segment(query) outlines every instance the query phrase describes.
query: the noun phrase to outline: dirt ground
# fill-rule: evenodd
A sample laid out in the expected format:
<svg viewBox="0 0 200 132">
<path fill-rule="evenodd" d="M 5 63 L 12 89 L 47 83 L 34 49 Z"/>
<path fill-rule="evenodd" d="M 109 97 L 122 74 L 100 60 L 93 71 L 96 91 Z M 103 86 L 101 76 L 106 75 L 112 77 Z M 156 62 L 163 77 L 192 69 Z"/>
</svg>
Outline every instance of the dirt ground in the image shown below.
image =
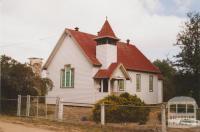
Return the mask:
<svg viewBox="0 0 200 132">
<path fill-rule="evenodd" d="M 99 124 L 94 124 L 89 122 L 72 124 L 68 122 L 62 122 L 47 120 L 41 119 L 29 118 L 21 117 L 23 118 L 18 117 L 4 116 L 0 115 L 0 132 L 22 132 L 26 131 L 31 132 L 134 132 L 159 132 L 153 127 L 147 127 L 140 125 L 142 126 L 134 128 L 127 127 L 130 125 L 126 124 L 116 125 L 115 126 L 111 125 L 102 126 Z"/>
<path fill-rule="evenodd" d="M 22 124 L 13 123 L 5 122 L 0 121 L 0 132 L 54 132 L 56 131 L 47 130 L 33 127 L 29 126 L 25 126 Z"/>
<path fill-rule="evenodd" d="M 150 113 L 150 119 L 146 125 L 139 125 L 135 123 L 125 123 L 115 124 L 109 123 L 105 126 L 102 126 L 93 122 L 89 121 L 78 121 L 82 115 L 87 115 L 91 113 L 91 109 L 87 109 L 79 108 L 79 111 L 81 111 L 81 114 L 77 115 L 72 115 L 73 112 L 79 113 L 77 109 L 73 108 L 65 108 L 66 113 L 70 113 L 69 114 L 64 116 L 69 119 L 70 115 L 74 117 L 74 122 L 61 122 L 50 120 L 43 119 L 39 118 L 34 118 L 16 117 L 10 116 L 0 115 L 0 132 L 52 132 L 161 132 L 161 128 L 160 123 L 157 119 L 156 121 L 158 111 L 154 110 L 155 111 Z M 192 129 L 168 129 L 168 131 L 166 132 L 200 132 L 200 128 L 196 128 Z M 71 113 L 69 112 L 74 111 Z"/>
</svg>

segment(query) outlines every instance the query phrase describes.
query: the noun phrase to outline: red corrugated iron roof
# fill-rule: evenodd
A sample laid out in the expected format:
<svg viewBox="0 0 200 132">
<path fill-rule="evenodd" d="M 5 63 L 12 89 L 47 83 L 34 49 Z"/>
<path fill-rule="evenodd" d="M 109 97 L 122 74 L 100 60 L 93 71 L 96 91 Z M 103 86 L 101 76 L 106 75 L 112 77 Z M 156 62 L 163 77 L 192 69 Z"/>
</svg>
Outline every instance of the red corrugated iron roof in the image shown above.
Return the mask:
<svg viewBox="0 0 200 132">
<path fill-rule="evenodd" d="M 67 29 L 73 36 L 83 50 L 92 63 L 93 65 L 97 66 L 101 66 L 101 64 L 96 57 L 96 42 L 92 39 L 96 37 L 96 36 L 91 34 L 85 33 L 82 32 L 69 29 Z"/>
<path fill-rule="evenodd" d="M 117 61 L 123 64 L 126 68 L 128 70 L 144 71 L 149 72 L 160 72 L 159 69 L 150 62 L 138 49 L 137 47 L 131 44 L 129 44 L 122 42 L 118 42 L 117 45 Z"/>
<path fill-rule="evenodd" d="M 94 77 L 95 79 L 102 78 L 110 78 L 113 72 L 116 68 L 118 65 L 118 63 L 113 63 L 107 68 L 109 69 L 101 69 L 96 73 Z"/>
<path fill-rule="evenodd" d="M 106 20 L 99 33 L 98 32 L 98 37 L 107 37 L 105 36 L 109 37 L 108 36 L 115 38 L 116 38 L 116 36 L 111 27 L 108 21 Z"/>
<path fill-rule="evenodd" d="M 122 42 L 117 42 L 117 62 L 122 63 L 127 70 L 140 71 L 145 72 L 160 73 L 159 69 L 152 64 L 133 44 L 129 44 Z M 97 36 L 82 32 L 69 29 L 67 29 L 75 39 L 83 50 L 91 62 L 94 66 L 101 66 L 101 65 L 100 61 L 96 58 L 96 41 L 93 39 L 97 37 Z M 103 70 L 102 72 L 104 72 Z"/>
</svg>

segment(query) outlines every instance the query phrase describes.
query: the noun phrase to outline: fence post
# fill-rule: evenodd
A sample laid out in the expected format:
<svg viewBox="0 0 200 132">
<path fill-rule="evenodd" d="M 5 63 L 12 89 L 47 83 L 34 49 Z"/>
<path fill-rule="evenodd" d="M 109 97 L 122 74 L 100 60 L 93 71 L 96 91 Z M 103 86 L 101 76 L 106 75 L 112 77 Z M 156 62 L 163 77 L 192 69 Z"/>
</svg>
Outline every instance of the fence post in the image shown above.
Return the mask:
<svg viewBox="0 0 200 132">
<path fill-rule="evenodd" d="M 38 111 L 39 107 L 38 109 L 39 105 L 38 106 L 39 102 L 39 96 L 37 96 L 36 104 L 37 102 L 36 107 L 36 116 L 38 119 Z"/>
<path fill-rule="evenodd" d="M 18 99 L 17 104 L 18 102 L 17 107 L 17 116 L 20 116 L 21 114 L 21 95 L 18 95 Z"/>
<path fill-rule="evenodd" d="M 46 96 L 45 99 L 45 116 L 47 120 L 47 116 L 48 112 L 47 114 L 48 110 L 47 107 Z"/>
<path fill-rule="evenodd" d="M 105 107 L 104 103 L 102 104 L 101 105 L 101 125 L 105 125 Z"/>
<path fill-rule="evenodd" d="M 29 116 L 30 114 L 30 95 L 27 95 L 26 110 L 26 116 Z"/>
<path fill-rule="evenodd" d="M 62 97 L 59 101 L 58 108 L 58 120 L 63 120 L 63 101 Z"/>
<path fill-rule="evenodd" d="M 162 132 L 167 132 L 166 127 L 166 108 L 164 104 L 161 106 L 161 114 L 162 128 Z"/>
<path fill-rule="evenodd" d="M 56 100 L 55 113 L 55 120 L 59 119 L 58 118 L 58 113 L 59 107 L 58 109 L 59 105 L 60 99 L 61 98 L 57 97 Z"/>
</svg>

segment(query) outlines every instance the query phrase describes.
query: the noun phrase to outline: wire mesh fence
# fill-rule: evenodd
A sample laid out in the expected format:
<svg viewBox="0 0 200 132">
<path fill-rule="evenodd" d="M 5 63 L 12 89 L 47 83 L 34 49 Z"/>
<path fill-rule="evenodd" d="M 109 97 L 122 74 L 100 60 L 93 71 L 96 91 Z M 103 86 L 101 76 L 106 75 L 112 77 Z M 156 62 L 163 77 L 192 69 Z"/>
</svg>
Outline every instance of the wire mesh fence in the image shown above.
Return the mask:
<svg viewBox="0 0 200 132">
<path fill-rule="evenodd" d="M 170 115 L 170 110 L 172 110 L 173 112 L 173 106 L 171 109 L 167 108 L 167 106 L 163 105 L 148 105 L 142 106 L 128 105 L 121 105 L 101 104 L 97 105 L 91 104 L 76 103 L 63 101 L 63 100 L 57 97 L 33 96 L 19 96 L 18 99 L 0 99 L 1 103 L 1 114 L 7 114 L 16 116 L 27 117 L 42 118 L 52 120 L 58 120 L 64 122 L 76 124 L 85 123 L 94 124 L 98 123 L 102 125 L 117 127 L 127 128 L 132 129 L 138 128 L 152 129 L 152 130 L 165 132 L 166 130 L 170 132 L 175 129 L 180 128 L 184 130 L 200 131 L 200 110 L 199 108 L 191 110 L 187 106 L 187 113 L 182 109 L 175 111 L 178 112 L 182 112 L 176 115 L 176 118 L 174 115 Z M 193 112 L 195 116 L 191 116 L 191 112 Z"/>
<path fill-rule="evenodd" d="M 17 115 L 18 116 L 22 116 L 39 118 L 43 118 L 47 119 L 56 120 L 57 118 L 57 106 L 56 108 L 57 101 L 56 103 L 57 97 L 53 97 L 37 96 L 31 96 L 27 95 L 29 96 L 18 96 Z M 49 99 L 51 102 L 52 103 L 48 103 Z"/>
<path fill-rule="evenodd" d="M 92 110 L 94 109 L 90 107 L 76 106 L 72 106 L 64 105 L 63 108 L 63 116 L 62 120 L 63 122 L 74 123 L 78 124 L 81 123 L 94 123 L 92 115 Z"/>
<path fill-rule="evenodd" d="M 100 105 L 96 107 L 68 106 L 65 102 L 63 106 L 63 116 L 62 121 L 65 122 L 76 123 L 81 124 L 79 123 L 93 124 L 97 124 L 95 123 L 112 127 L 116 127 L 132 129 L 146 129 L 150 130 L 152 129 L 156 131 L 161 131 L 162 127 L 161 116 L 161 110 L 162 110 L 160 106 L 145 106 L 117 105 L 113 105 L 103 104 L 104 108 L 103 110 L 101 105 Z"/>
<path fill-rule="evenodd" d="M 105 104 L 105 123 L 106 125 L 123 126 L 131 128 L 141 127 L 141 126 L 149 128 L 157 129 L 161 131 L 161 110 L 162 110 L 160 106 L 143 106 L 125 105 L 109 105 Z M 97 109 L 96 118 L 95 120 L 99 120 L 99 113 Z M 102 118 L 101 116 L 100 118 Z M 102 112 L 102 109 L 101 110 Z"/>
</svg>

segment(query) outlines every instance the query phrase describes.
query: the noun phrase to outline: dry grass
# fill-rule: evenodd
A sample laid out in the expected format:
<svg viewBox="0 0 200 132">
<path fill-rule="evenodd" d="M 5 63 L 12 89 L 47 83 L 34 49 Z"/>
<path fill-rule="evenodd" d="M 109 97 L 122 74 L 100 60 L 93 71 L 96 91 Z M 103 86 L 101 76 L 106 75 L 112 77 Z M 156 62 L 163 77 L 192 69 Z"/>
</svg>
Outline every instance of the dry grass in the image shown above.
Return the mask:
<svg viewBox="0 0 200 132">
<path fill-rule="evenodd" d="M 137 132 L 157 132 L 157 129 L 156 129 L 152 127 L 147 127 L 143 126 L 132 128 L 126 126 L 126 124 L 118 126 L 110 126 L 110 125 L 102 127 L 100 124 L 96 124 L 84 123 L 76 124 L 65 122 L 60 122 L 47 120 L 43 119 L 27 118 L 14 117 L 6 116 L 0 116 L 0 120 L 3 121 L 20 124 L 27 126 L 35 127 L 39 128 L 43 128 L 56 131 L 57 132 L 95 132 L 132 132 L 132 131 Z"/>
<path fill-rule="evenodd" d="M 160 132 L 161 130 L 161 125 L 159 120 L 158 119 L 157 115 L 159 114 L 160 110 L 158 109 L 152 109 L 150 113 L 148 122 L 144 125 L 138 125 L 138 123 L 109 123 L 102 127 L 100 124 L 96 124 L 96 123 L 92 121 L 92 108 L 80 107 L 65 106 L 64 109 L 64 121 L 60 122 L 48 119 L 35 118 L 31 118 L 6 116 L 0 116 L 0 120 L 1 120 L 13 123 L 22 124 L 26 126 L 30 126 L 39 128 L 43 128 L 56 131 L 57 132 L 103 132 L 133 132 L 131 131 L 138 132 Z M 169 129 L 169 131 L 167 132 L 200 132 L 200 130 L 198 129 Z M 52 116 L 53 117 L 54 116 L 55 106 L 49 104 L 48 109 L 48 114 Z M 84 116 L 84 121 L 83 119 Z M 0 131 L 1 132 L 1 128 Z"/>
</svg>

